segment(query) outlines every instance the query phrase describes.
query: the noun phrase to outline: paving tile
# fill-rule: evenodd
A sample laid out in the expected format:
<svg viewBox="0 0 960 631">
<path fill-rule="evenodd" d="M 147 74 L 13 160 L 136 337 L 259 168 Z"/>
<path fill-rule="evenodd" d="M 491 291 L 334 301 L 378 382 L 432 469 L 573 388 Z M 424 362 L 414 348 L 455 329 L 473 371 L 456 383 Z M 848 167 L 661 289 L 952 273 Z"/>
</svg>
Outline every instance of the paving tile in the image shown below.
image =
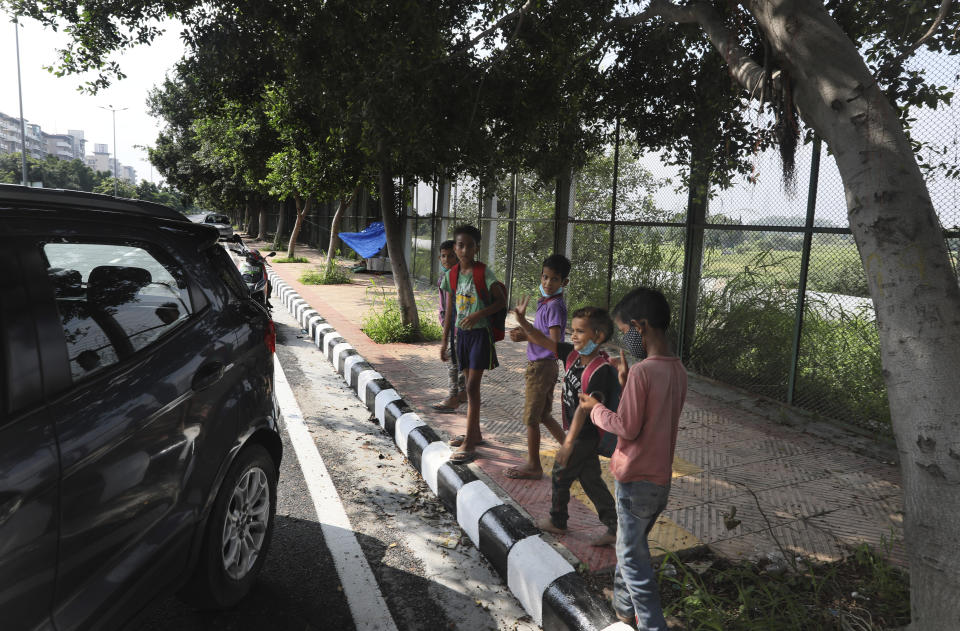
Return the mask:
<svg viewBox="0 0 960 631">
<path fill-rule="evenodd" d="M 711 543 L 721 540 L 734 538 L 786 523 L 789 519 L 778 516 L 773 511 L 758 507 L 756 501 L 749 493 L 727 498 L 720 502 L 704 503 L 672 510 L 664 511 L 664 516 L 691 533 L 702 542 Z M 731 516 L 732 520 L 727 523 L 726 519 Z"/>
</svg>

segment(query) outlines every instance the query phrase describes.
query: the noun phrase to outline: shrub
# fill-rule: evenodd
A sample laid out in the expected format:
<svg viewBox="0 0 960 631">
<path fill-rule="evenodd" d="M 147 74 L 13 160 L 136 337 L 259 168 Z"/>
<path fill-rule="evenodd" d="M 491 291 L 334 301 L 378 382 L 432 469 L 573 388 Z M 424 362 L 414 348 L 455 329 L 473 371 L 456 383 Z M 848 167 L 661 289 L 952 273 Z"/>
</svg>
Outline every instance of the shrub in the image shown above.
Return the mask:
<svg viewBox="0 0 960 631">
<path fill-rule="evenodd" d="M 362 328 L 366 335 L 375 342 L 380 344 L 395 343 L 405 343 L 425 341 L 435 341 L 442 338 L 442 328 L 430 317 L 425 315 L 422 309 L 418 307 L 420 323 L 420 330 L 418 335 L 409 325 L 402 325 L 401 311 L 397 299 L 386 295 L 382 288 L 374 287 L 374 303 L 370 311 L 364 317 L 362 321 Z"/>
<path fill-rule="evenodd" d="M 285 257 L 273 259 L 273 263 L 309 263 L 309 259 L 305 257 L 299 256 L 294 257 Z"/>
<path fill-rule="evenodd" d="M 326 271 L 316 270 L 310 270 L 303 273 L 299 279 L 302 284 L 314 285 L 349 284 L 351 279 L 347 273 L 335 266 Z"/>
</svg>

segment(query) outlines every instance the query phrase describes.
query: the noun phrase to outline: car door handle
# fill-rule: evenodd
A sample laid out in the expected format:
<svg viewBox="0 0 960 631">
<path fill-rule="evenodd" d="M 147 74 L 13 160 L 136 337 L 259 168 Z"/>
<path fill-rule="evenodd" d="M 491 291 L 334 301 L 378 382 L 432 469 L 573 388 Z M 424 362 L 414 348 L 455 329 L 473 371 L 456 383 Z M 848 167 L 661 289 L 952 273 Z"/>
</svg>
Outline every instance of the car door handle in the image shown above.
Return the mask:
<svg viewBox="0 0 960 631">
<path fill-rule="evenodd" d="M 0 526 L 2 526 L 17 512 L 23 501 L 23 495 L 18 493 L 0 493 Z"/>
<path fill-rule="evenodd" d="M 191 384 L 193 390 L 198 391 L 209 387 L 218 381 L 224 373 L 224 364 L 221 362 L 211 362 L 201 366 L 195 374 Z"/>
</svg>

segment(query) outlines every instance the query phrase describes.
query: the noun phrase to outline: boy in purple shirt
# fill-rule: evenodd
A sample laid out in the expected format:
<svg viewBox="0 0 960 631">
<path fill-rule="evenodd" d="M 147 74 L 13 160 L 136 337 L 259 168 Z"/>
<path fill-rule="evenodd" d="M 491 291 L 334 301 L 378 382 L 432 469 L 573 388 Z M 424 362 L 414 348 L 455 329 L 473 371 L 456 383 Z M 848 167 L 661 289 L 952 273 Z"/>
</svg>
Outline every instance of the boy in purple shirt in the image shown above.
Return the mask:
<svg viewBox="0 0 960 631">
<path fill-rule="evenodd" d="M 435 410 L 442 413 L 454 413 L 467 399 L 465 377 L 457 362 L 455 350 L 455 334 L 450 334 L 450 363 L 448 377 L 448 398 L 431 406 Z M 440 326 L 444 325 L 445 313 L 448 302 L 448 293 L 440 288 L 446 273 L 450 268 L 457 264 L 457 258 L 454 252 L 454 240 L 446 240 L 439 245 L 439 260 L 444 271 L 438 282 L 439 297 L 438 314 Z"/>
<path fill-rule="evenodd" d="M 540 479 L 543 474 L 539 451 L 541 440 L 540 427 L 541 422 L 559 443 L 563 443 L 565 436 L 562 426 L 552 417 L 553 397 L 559 371 L 556 352 L 530 341 L 527 347 L 528 362 L 525 373 L 525 402 L 523 419 L 527 436 L 527 457 L 524 465 L 508 468 L 504 473 L 506 477 L 514 479 Z M 553 254 L 543 261 L 540 288 L 540 295 L 533 327 L 555 342 L 563 342 L 567 316 L 567 309 L 562 290 L 568 284 L 571 262 L 561 254 Z M 511 340 L 516 341 L 526 340 L 526 336 L 521 328 L 511 330 Z"/>
</svg>

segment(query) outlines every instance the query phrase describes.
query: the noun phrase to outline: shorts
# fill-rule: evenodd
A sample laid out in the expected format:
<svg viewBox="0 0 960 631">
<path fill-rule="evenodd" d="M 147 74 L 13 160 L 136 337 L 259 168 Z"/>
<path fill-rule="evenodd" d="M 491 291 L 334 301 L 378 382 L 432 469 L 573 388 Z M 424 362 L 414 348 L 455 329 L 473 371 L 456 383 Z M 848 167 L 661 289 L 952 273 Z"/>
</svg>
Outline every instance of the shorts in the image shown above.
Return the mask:
<svg viewBox="0 0 960 631">
<path fill-rule="evenodd" d="M 528 362 L 525 372 L 525 398 L 523 420 L 525 426 L 537 426 L 545 419 L 551 416 L 554 398 L 554 393 L 559 372 L 557 359 L 550 358 Z"/>
<path fill-rule="evenodd" d="M 497 358 L 491 330 L 485 327 L 476 329 L 456 329 L 456 350 L 458 366 L 463 370 L 488 370 L 499 366 Z"/>
</svg>

